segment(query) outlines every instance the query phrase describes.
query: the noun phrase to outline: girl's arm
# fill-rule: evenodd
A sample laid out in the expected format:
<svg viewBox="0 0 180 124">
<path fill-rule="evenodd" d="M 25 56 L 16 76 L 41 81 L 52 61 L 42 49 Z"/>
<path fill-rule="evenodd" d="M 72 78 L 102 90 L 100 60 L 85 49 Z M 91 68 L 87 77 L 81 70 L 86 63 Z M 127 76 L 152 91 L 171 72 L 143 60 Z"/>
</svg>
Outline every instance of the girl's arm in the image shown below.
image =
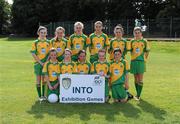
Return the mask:
<svg viewBox="0 0 180 124">
<path fill-rule="evenodd" d="M 48 86 L 50 90 L 51 90 L 55 89 L 51 86 L 48 75 L 45 75 L 45 78 Z"/>
<path fill-rule="evenodd" d="M 44 63 L 42 63 L 36 54 L 32 53 L 33 58 L 40 64 L 41 64 L 43 67 Z"/>
</svg>

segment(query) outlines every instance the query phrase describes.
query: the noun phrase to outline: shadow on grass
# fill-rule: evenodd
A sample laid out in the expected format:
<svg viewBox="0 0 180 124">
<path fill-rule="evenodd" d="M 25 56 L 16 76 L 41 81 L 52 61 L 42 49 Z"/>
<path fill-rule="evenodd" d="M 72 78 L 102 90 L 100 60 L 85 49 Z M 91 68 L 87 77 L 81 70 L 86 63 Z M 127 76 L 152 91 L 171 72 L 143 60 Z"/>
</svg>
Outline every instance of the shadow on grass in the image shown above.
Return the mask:
<svg viewBox="0 0 180 124">
<path fill-rule="evenodd" d="M 144 100 L 141 100 L 139 104 L 138 105 L 143 111 L 151 114 L 155 117 L 154 118 L 161 120 L 164 120 L 165 119 L 164 115 L 165 116 L 167 112 L 162 109 L 159 108 L 151 104 Z"/>
<path fill-rule="evenodd" d="M 115 121 L 115 116 L 121 114 L 122 114 L 126 117 L 133 118 L 135 119 L 139 117 L 139 114 L 141 111 L 129 103 L 123 104 L 101 104 L 61 104 L 57 103 L 55 104 L 46 103 L 46 102 L 40 104 L 38 101 L 32 106 L 31 110 L 27 111 L 29 114 L 33 114 L 35 118 L 44 118 L 44 114 L 48 114 L 52 116 L 53 115 L 59 118 L 64 118 L 69 117 L 75 115 L 79 115 L 80 119 L 86 121 L 90 120 L 90 116 L 93 114 L 101 115 L 105 116 L 106 120 L 109 121 Z"/>
</svg>

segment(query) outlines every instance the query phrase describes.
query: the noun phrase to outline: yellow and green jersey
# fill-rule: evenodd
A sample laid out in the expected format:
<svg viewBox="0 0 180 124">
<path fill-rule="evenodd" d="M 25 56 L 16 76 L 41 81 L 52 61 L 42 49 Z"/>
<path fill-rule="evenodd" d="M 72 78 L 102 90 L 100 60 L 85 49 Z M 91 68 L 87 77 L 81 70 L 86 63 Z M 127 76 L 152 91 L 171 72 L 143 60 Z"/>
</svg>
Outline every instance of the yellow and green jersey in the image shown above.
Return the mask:
<svg viewBox="0 0 180 124">
<path fill-rule="evenodd" d="M 125 58 L 125 54 L 127 53 L 127 43 L 126 45 L 127 41 L 124 39 L 122 39 L 120 40 L 116 38 L 115 38 L 111 40 L 110 43 L 109 51 L 110 55 L 110 60 L 113 60 L 114 59 L 114 55 L 113 52 L 115 48 L 119 48 L 121 50 L 122 54 L 122 58 Z"/>
<path fill-rule="evenodd" d="M 79 62 L 76 63 L 77 67 L 77 73 L 82 74 L 90 74 L 91 72 L 91 64 L 88 62 L 83 63 L 83 64 Z"/>
<path fill-rule="evenodd" d="M 99 50 L 101 49 L 105 49 L 105 48 L 109 47 L 109 40 L 108 36 L 104 33 L 103 33 L 99 36 L 94 33 L 92 33 L 92 35 L 91 33 L 89 37 L 90 39 L 90 46 L 89 44 L 90 54 L 93 55 L 97 55 Z"/>
<path fill-rule="evenodd" d="M 49 81 L 52 81 L 50 82 L 58 80 L 58 77 L 60 73 L 60 68 L 58 62 L 47 61 L 44 65 L 43 68 L 43 74 L 48 75 L 49 79 Z"/>
<path fill-rule="evenodd" d="M 125 77 L 126 75 L 129 71 L 129 65 L 127 61 L 123 59 L 121 59 L 121 60 L 117 62 L 114 60 L 111 62 L 110 67 L 110 73 L 111 83 L 112 85 L 119 84 L 124 84 L 125 82 Z"/>
<path fill-rule="evenodd" d="M 110 64 L 107 62 L 99 63 L 101 62 L 98 61 L 94 62 L 91 69 L 92 73 L 97 74 L 103 75 L 101 74 L 105 75 L 109 75 L 110 73 L 110 69 L 109 71 Z"/>
<path fill-rule="evenodd" d="M 62 61 L 63 59 L 63 55 L 64 51 L 67 47 L 67 39 L 63 38 L 61 39 L 57 39 L 53 38 L 51 41 L 51 43 L 50 47 L 52 48 L 52 47 L 56 49 L 57 51 L 57 57 L 59 58 L 58 61 Z"/>
<path fill-rule="evenodd" d="M 75 62 L 66 63 L 62 61 L 59 65 L 60 67 L 60 73 L 63 74 L 72 74 L 77 72 L 77 67 Z"/>
<path fill-rule="evenodd" d="M 78 52 L 81 50 L 86 50 L 87 46 L 88 48 L 89 43 L 89 39 L 85 34 L 79 35 L 78 35 L 74 33 L 74 34 L 71 35 L 68 42 L 68 48 L 72 50 L 72 56 L 77 56 Z"/>
<path fill-rule="evenodd" d="M 46 61 L 48 57 L 50 48 L 50 44 L 49 40 L 40 40 L 38 39 L 34 41 L 32 45 L 31 51 L 30 52 L 35 54 L 40 60 L 42 62 L 46 62 Z"/>
<path fill-rule="evenodd" d="M 145 60 L 145 56 L 144 53 L 150 51 L 150 47 L 149 44 L 146 39 L 136 40 L 137 39 L 132 39 L 131 42 L 131 61 L 135 60 L 144 61 Z"/>
</svg>

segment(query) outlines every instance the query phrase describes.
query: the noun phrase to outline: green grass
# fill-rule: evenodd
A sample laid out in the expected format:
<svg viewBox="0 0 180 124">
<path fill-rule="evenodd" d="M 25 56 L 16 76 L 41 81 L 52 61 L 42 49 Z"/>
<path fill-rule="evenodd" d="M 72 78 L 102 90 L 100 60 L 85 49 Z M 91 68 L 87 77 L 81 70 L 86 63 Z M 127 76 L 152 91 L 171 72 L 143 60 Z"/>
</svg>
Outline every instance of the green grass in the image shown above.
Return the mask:
<svg viewBox="0 0 180 124">
<path fill-rule="evenodd" d="M 33 66 L 31 54 L 29 52 L 31 48 L 31 44 L 33 39 L 13 39 L 1 38 L 0 41 L 0 111 L 0 123 L 5 124 L 18 124 L 23 123 L 34 124 L 36 123 L 41 124 L 48 123 L 46 124 L 57 123 L 67 124 L 72 123 L 72 124 L 79 123 L 97 123 L 101 124 L 118 123 L 164 123 L 168 124 L 173 123 L 180 123 L 180 69 L 180 42 L 152 42 L 152 47 L 148 62 L 147 63 L 147 71 L 144 77 L 144 87 L 142 95 L 142 100 L 140 103 L 133 100 L 130 101 L 126 104 L 112 104 L 114 103 L 106 104 L 56 104 L 42 103 L 40 104 L 37 100 L 37 95 L 35 87 L 35 77 L 33 73 Z M 133 83 L 133 77 L 134 76 L 130 75 L 130 91 L 135 95 L 135 91 Z"/>
</svg>

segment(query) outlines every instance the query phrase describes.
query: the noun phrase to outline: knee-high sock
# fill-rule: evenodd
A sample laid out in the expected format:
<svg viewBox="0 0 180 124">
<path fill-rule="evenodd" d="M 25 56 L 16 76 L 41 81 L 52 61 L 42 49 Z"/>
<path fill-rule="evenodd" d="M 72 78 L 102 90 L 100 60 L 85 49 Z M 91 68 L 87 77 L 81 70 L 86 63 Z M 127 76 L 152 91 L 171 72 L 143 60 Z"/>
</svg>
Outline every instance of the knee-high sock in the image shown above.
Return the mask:
<svg viewBox="0 0 180 124">
<path fill-rule="evenodd" d="M 37 92 L 39 97 L 41 97 L 41 85 L 39 84 L 36 85 Z"/>
<path fill-rule="evenodd" d="M 138 91 L 137 96 L 140 97 L 143 87 L 143 82 L 141 80 L 138 84 Z"/>
<path fill-rule="evenodd" d="M 45 96 L 45 82 L 43 82 L 42 85 L 42 96 Z"/>
<path fill-rule="evenodd" d="M 139 89 L 138 84 L 139 83 L 135 82 L 135 87 L 137 95 L 138 97 Z"/>
</svg>

